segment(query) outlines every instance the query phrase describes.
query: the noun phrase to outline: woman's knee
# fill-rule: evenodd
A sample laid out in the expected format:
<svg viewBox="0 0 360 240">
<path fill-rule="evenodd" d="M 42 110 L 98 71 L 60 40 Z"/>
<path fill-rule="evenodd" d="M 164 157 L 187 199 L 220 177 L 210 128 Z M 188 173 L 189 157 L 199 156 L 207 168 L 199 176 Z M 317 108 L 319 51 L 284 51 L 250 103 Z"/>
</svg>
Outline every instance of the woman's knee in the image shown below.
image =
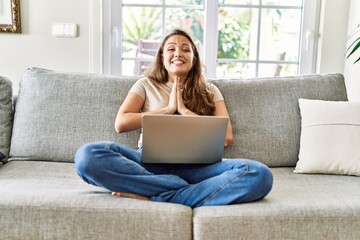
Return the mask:
<svg viewBox="0 0 360 240">
<path fill-rule="evenodd" d="M 239 174 L 242 176 L 245 174 L 248 178 L 248 188 L 249 192 L 254 193 L 254 198 L 263 198 L 271 191 L 273 183 L 273 176 L 271 170 L 264 164 L 260 162 L 252 160 L 244 159 L 235 159 L 232 161 L 228 161 L 229 166 L 228 167 L 232 169 L 237 169 L 241 170 Z"/>
<path fill-rule="evenodd" d="M 99 154 L 101 150 L 105 150 L 107 145 L 112 144 L 108 142 L 95 142 L 93 143 L 89 143 L 82 146 L 76 151 L 74 159 L 76 169 L 78 173 L 81 177 L 86 177 L 84 176 L 92 175 L 94 171 L 99 169 L 99 159 L 101 155 Z"/>
<path fill-rule="evenodd" d="M 268 168 L 265 164 L 258 162 L 254 161 L 251 165 L 249 170 L 255 174 L 256 176 L 257 181 L 254 181 L 254 188 L 256 188 L 259 193 L 259 198 L 263 198 L 264 197 L 271 191 L 273 184 L 273 175 L 269 167 Z"/>
</svg>

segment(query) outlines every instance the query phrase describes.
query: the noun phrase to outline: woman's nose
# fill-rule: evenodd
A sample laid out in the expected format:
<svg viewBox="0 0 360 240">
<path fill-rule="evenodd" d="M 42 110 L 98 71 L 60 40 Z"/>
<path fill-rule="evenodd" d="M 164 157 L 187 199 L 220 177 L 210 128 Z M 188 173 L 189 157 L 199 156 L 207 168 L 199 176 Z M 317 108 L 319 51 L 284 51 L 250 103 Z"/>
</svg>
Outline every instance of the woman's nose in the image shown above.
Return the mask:
<svg viewBox="0 0 360 240">
<path fill-rule="evenodd" d="M 176 49 L 175 52 L 175 57 L 177 57 L 181 55 L 181 53 L 180 49 Z"/>
</svg>

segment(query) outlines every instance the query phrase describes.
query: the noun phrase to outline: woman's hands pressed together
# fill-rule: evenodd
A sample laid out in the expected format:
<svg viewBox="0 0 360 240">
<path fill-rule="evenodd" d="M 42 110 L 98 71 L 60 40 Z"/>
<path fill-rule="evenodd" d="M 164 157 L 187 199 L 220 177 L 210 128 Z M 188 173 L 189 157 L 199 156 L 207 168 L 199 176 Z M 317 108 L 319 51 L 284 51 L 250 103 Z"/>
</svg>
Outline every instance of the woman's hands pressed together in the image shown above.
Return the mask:
<svg viewBox="0 0 360 240">
<path fill-rule="evenodd" d="M 183 100 L 182 93 L 183 89 L 182 88 L 181 78 L 177 76 L 176 76 L 174 80 L 174 82 L 169 98 L 169 103 L 167 109 L 168 109 L 166 113 L 168 114 L 172 114 L 177 113 L 181 115 L 197 115 L 186 108 L 186 107 Z"/>
<path fill-rule="evenodd" d="M 171 92 L 169 96 L 169 101 L 167 109 L 166 114 L 174 114 L 177 110 L 177 78 L 179 77 L 176 77 L 174 81 L 174 83 Z"/>
</svg>

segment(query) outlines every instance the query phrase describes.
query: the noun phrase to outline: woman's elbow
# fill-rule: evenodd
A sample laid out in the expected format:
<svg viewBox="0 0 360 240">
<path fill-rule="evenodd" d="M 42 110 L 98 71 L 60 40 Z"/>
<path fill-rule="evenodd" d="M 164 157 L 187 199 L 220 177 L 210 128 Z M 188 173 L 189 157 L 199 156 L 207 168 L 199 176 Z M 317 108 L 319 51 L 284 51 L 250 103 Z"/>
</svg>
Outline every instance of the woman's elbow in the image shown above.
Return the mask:
<svg viewBox="0 0 360 240">
<path fill-rule="evenodd" d="M 115 126 L 114 125 L 116 133 L 119 133 L 117 134 L 121 133 L 121 129 L 116 123 Z"/>
<path fill-rule="evenodd" d="M 118 134 L 125 132 L 126 132 L 126 125 L 120 121 L 115 121 L 115 126 L 114 124 L 115 130 Z"/>
<path fill-rule="evenodd" d="M 231 136 L 227 136 L 225 140 L 225 147 L 232 145 L 233 141 L 233 137 Z"/>
</svg>

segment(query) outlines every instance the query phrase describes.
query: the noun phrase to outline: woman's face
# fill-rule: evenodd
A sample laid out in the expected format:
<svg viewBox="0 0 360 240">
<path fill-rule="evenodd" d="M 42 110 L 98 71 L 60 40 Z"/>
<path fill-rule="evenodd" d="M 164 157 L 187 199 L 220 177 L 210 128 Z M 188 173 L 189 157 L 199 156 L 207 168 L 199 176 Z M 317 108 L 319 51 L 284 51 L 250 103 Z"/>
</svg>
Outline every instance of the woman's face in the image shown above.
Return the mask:
<svg viewBox="0 0 360 240">
<path fill-rule="evenodd" d="M 168 73 L 169 77 L 169 81 L 173 82 L 175 77 L 176 76 L 180 76 L 181 80 L 185 80 L 187 76 L 193 65 L 194 59 L 194 55 L 191 43 L 186 37 L 179 35 L 172 36 L 165 42 L 163 52 L 162 58 L 163 64 Z"/>
</svg>

